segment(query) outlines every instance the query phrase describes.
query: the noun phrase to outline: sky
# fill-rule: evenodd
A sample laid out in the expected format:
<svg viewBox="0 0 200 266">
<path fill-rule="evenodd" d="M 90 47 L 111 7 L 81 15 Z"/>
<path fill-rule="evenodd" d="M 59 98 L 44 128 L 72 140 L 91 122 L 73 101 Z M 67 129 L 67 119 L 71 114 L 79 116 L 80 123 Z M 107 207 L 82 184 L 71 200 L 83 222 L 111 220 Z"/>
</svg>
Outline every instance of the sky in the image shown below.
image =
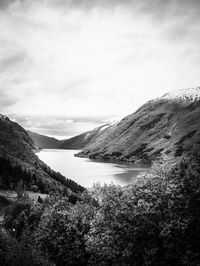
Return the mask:
<svg viewBox="0 0 200 266">
<path fill-rule="evenodd" d="M 7 115 L 27 129 L 43 134 L 64 138 L 76 135 L 106 123 L 117 120 L 135 111 L 148 100 L 161 96 L 168 91 L 176 89 L 182 89 L 200 86 L 200 0 L 68 0 L 0 0 L 0 113 Z"/>
</svg>

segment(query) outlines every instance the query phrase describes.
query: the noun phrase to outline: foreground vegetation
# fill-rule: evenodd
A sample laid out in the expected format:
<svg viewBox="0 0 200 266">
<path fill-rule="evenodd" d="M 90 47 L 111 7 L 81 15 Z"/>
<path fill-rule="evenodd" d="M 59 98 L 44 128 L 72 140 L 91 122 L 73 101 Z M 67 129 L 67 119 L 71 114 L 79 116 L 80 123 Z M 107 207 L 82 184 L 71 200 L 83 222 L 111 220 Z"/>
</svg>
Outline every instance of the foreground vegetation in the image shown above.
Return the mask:
<svg viewBox="0 0 200 266">
<path fill-rule="evenodd" d="M 129 265 L 138 266 L 145 265 L 159 266 L 200 265 L 200 155 L 196 154 L 188 161 L 182 161 L 177 165 L 173 167 L 163 163 L 155 165 L 151 174 L 147 174 L 139 178 L 136 184 L 125 187 L 110 185 L 100 186 L 96 185 L 89 191 L 84 191 L 81 196 L 63 197 L 55 194 L 43 201 L 34 203 L 27 199 L 22 198 L 4 208 L 4 219 L 0 232 L 0 251 L 1 265 L 9 266 L 48 265 L 56 265 L 60 266 L 69 265 Z"/>
</svg>

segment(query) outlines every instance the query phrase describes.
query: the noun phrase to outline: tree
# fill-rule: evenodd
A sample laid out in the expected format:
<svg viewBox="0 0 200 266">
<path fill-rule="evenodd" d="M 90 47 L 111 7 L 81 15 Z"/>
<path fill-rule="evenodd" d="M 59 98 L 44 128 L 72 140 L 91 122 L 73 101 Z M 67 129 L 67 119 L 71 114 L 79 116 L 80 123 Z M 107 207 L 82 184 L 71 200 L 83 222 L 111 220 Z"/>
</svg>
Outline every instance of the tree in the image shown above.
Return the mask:
<svg viewBox="0 0 200 266">
<path fill-rule="evenodd" d="M 84 239 L 84 227 L 82 221 L 73 215 L 73 208 L 70 207 L 69 203 L 63 200 L 54 204 L 50 210 L 46 211 L 43 215 L 36 234 L 36 240 L 42 251 L 47 252 L 52 260 L 59 266 L 70 265 L 86 265 L 87 256 L 85 252 Z"/>
</svg>

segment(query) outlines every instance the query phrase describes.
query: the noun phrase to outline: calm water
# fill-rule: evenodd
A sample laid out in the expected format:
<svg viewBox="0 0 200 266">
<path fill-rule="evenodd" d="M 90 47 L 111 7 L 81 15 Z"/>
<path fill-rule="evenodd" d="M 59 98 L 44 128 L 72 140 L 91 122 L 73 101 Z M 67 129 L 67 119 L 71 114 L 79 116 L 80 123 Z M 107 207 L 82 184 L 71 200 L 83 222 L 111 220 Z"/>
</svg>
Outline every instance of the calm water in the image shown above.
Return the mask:
<svg viewBox="0 0 200 266">
<path fill-rule="evenodd" d="M 106 183 L 108 184 L 112 182 L 115 184 L 124 185 L 128 184 L 133 183 L 138 174 L 144 171 L 150 170 L 145 166 L 140 164 L 134 165 L 130 163 L 122 162 L 116 162 L 98 161 L 85 158 L 74 157 L 74 154 L 78 152 L 77 150 L 62 150 L 48 149 L 44 149 L 38 153 L 39 158 L 47 164 L 53 169 L 59 172 L 65 176 L 75 181 L 81 185 L 85 187 L 91 187 L 95 183 L 99 182 L 102 184 Z"/>
</svg>

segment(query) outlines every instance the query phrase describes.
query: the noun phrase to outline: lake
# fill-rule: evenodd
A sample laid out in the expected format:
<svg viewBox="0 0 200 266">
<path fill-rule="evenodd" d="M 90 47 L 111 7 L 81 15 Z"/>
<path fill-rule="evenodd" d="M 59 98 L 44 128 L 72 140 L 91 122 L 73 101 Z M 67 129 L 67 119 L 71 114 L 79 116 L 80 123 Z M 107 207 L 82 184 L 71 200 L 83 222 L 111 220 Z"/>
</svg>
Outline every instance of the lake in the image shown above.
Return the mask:
<svg viewBox="0 0 200 266">
<path fill-rule="evenodd" d="M 123 186 L 129 184 L 133 183 L 136 178 L 140 173 L 145 171 L 149 171 L 149 167 L 148 169 L 147 166 L 140 164 L 134 165 L 133 163 L 125 162 L 114 162 L 99 160 L 93 160 L 88 158 L 84 158 L 74 157 L 74 154 L 80 152 L 77 150 L 68 150 L 48 149 L 44 149 L 37 153 L 39 158 L 47 164 L 54 170 L 60 173 L 68 178 L 73 180 L 79 184 L 85 187 L 91 187 L 93 184 L 98 182 L 102 184 L 106 183 L 109 184 L 112 182 Z"/>
</svg>

